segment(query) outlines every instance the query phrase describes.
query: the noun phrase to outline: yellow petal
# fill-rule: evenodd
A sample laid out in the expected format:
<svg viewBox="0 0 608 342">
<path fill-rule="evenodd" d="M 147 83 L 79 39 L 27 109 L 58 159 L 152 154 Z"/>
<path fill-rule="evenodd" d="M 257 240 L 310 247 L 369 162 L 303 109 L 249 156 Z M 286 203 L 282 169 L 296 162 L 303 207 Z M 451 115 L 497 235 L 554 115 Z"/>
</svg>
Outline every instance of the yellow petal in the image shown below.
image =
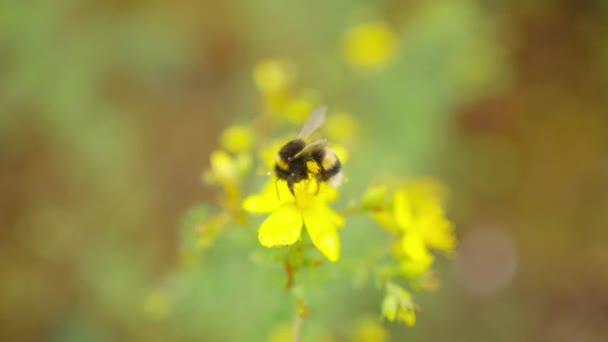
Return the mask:
<svg viewBox="0 0 608 342">
<path fill-rule="evenodd" d="M 263 213 L 267 213 L 271 212 L 277 208 L 281 204 L 276 201 L 268 201 L 265 196 L 260 194 L 255 195 L 247 196 L 243 202 L 243 209 L 248 212 L 258 214 Z"/>
<path fill-rule="evenodd" d="M 317 194 L 315 189 L 315 195 L 319 198 L 317 199 L 323 202 L 331 202 L 335 201 L 338 197 L 339 193 L 337 188 L 333 187 L 328 184 L 324 182 L 320 182 L 319 185 L 318 183 L 319 189 Z"/>
<path fill-rule="evenodd" d="M 400 269 L 406 276 L 413 277 L 419 276 L 426 271 L 432 264 L 434 259 L 432 255 L 429 251 L 421 237 L 414 234 L 406 234 L 398 243 L 399 249 L 398 253 L 403 259 L 400 265 Z"/>
<path fill-rule="evenodd" d="M 400 241 L 401 248 L 407 258 L 411 260 L 427 262 L 427 261 L 432 260 L 432 256 L 428 250 L 422 238 L 414 234 L 405 234 Z"/>
<path fill-rule="evenodd" d="M 248 196 L 243 202 L 243 209 L 252 213 L 265 213 L 272 212 L 280 206 L 287 203 L 294 203 L 295 201 L 294 197 L 289 191 L 285 181 L 278 181 L 272 180 L 267 183 L 259 194 Z"/>
<path fill-rule="evenodd" d="M 425 242 L 429 247 L 448 253 L 453 251 L 455 244 L 455 237 L 453 231 L 453 224 L 442 216 L 437 216 L 430 219 L 426 222 L 422 222 L 420 231 L 423 235 Z"/>
<path fill-rule="evenodd" d="M 401 229 L 408 229 L 412 224 L 413 218 L 412 205 L 405 190 L 401 189 L 395 191 L 393 201 L 393 209 L 396 222 Z"/>
<path fill-rule="evenodd" d="M 285 204 L 270 215 L 262 224 L 258 232 L 258 237 L 261 244 L 266 247 L 284 246 L 294 244 L 300 237 L 302 226 L 302 216 L 294 204 Z"/>
<path fill-rule="evenodd" d="M 330 261 L 334 262 L 338 260 L 340 255 L 340 243 L 339 236 L 337 232 L 337 228 L 344 224 L 343 218 L 323 204 L 318 204 L 303 211 L 304 223 L 308 233 L 315 247 L 325 255 Z"/>
<path fill-rule="evenodd" d="M 443 203 L 444 199 L 446 196 L 447 191 L 441 183 L 434 179 L 430 177 L 421 177 L 407 184 L 406 188 L 409 194 L 417 201 L 425 202 L 426 201 L 430 201 L 438 203 Z"/>
<path fill-rule="evenodd" d="M 372 217 L 377 223 L 391 232 L 395 233 L 395 234 L 399 233 L 400 228 L 396 222 L 394 215 L 395 214 L 387 209 L 379 209 L 381 210 L 376 210 L 372 212 Z"/>
</svg>

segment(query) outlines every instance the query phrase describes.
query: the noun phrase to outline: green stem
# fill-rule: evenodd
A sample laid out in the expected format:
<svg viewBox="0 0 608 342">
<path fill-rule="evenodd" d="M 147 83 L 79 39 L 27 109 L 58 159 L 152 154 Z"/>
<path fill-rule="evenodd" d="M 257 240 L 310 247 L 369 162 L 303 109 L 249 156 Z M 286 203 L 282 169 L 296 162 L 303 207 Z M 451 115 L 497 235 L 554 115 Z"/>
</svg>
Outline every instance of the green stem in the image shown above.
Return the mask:
<svg viewBox="0 0 608 342">
<path fill-rule="evenodd" d="M 293 341 L 296 342 L 300 342 L 301 340 L 301 332 L 303 320 L 300 314 L 296 313 L 294 317 L 293 326 Z"/>
</svg>

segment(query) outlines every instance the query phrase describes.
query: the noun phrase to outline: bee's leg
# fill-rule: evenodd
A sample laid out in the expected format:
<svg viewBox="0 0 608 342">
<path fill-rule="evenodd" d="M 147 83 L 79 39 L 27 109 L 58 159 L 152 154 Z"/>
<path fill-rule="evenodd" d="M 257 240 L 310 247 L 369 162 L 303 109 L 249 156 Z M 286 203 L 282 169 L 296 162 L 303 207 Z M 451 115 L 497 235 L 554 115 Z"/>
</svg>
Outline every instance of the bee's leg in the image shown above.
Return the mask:
<svg viewBox="0 0 608 342">
<path fill-rule="evenodd" d="M 278 178 L 276 179 L 275 180 L 275 189 L 277 197 L 277 198 L 280 202 L 280 196 L 278 186 L 277 184 L 279 180 Z"/>
<path fill-rule="evenodd" d="M 295 195 L 293 188 L 295 183 L 295 177 L 292 176 L 294 175 L 290 175 L 287 179 L 287 184 L 289 189 L 292 194 L 292 195 L 296 196 Z"/>
<path fill-rule="evenodd" d="M 317 187 L 315 195 L 318 195 L 320 191 L 320 185 L 322 180 L 322 176 L 320 172 L 319 174 L 315 175 L 315 178 Z"/>
</svg>

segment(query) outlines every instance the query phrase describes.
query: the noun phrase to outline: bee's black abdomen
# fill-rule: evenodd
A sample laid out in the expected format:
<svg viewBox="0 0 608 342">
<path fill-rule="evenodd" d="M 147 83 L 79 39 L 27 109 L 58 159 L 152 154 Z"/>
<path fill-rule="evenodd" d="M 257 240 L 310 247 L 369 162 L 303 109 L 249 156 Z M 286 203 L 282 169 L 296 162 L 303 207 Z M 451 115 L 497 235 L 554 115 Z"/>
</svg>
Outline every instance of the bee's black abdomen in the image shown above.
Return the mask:
<svg viewBox="0 0 608 342">
<path fill-rule="evenodd" d="M 275 173 L 277 177 L 277 178 L 286 180 L 289 176 L 290 175 L 290 171 L 281 169 L 278 165 L 275 165 Z"/>
<path fill-rule="evenodd" d="M 318 162 L 317 163 L 321 164 L 322 161 L 325 156 L 326 152 L 325 149 L 319 149 L 314 151 L 313 151 L 311 155 L 314 160 Z"/>
<path fill-rule="evenodd" d="M 340 161 L 331 150 L 325 149 L 321 149 L 313 152 L 312 157 L 322 168 L 321 174 L 321 178 L 324 182 L 328 180 L 339 173 L 340 173 L 342 167 Z"/>
<path fill-rule="evenodd" d="M 336 161 L 334 165 L 330 168 L 326 170 L 324 170 L 321 174 L 323 181 L 327 181 L 331 178 L 339 173 L 340 173 L 342 167 L 341 163 L 337 158 Z"/>
</svg>

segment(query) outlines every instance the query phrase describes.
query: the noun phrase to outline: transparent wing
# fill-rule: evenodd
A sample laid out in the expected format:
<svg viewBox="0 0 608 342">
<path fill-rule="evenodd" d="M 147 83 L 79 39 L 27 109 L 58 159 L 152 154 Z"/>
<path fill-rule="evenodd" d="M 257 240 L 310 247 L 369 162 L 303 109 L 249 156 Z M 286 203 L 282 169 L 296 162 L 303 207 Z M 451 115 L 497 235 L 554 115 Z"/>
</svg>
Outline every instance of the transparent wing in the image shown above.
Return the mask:
<svg viewBox="0 0 608 342">
<path fill-rule="evenodd" d="M 326 118 L 327 106 L 323 105 L 316 108 L 309 116 L 298 136 L 299 139 L 305 139 L 309 137 L 322 125 Z"/>
<path fill-rule="evenodd" d="M 328 141 L 325 139 L 319 139 L 307 145 L 299 152 L 295 155 L 294 155 L 293 159 L 296 159 L 301 156 L 307 153 L 324 148 L 328 145 Z"/>
</svg>

